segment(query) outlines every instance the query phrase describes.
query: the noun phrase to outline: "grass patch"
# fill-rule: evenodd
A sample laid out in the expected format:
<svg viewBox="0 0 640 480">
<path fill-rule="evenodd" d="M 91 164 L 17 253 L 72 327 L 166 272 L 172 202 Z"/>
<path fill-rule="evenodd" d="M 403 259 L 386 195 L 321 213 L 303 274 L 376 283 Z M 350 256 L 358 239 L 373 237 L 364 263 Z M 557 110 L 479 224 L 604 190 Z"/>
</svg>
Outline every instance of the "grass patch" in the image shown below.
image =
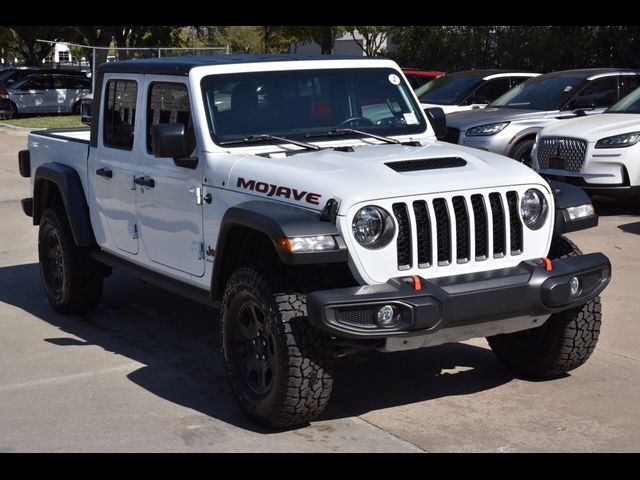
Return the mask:
<svg viewBox="0 0 640 480">
<path fill-rule="evenodd" d="M 86 124 L 81 123 L 79 115 L 55 115 L 53 116 L 37 116 L 17 118 L 6 120 L 0 119 L 0 124 L 4 124 L 18 127 L 47 129 L 52 128 L 67 128 L 86 127 Z"/>
</svg>

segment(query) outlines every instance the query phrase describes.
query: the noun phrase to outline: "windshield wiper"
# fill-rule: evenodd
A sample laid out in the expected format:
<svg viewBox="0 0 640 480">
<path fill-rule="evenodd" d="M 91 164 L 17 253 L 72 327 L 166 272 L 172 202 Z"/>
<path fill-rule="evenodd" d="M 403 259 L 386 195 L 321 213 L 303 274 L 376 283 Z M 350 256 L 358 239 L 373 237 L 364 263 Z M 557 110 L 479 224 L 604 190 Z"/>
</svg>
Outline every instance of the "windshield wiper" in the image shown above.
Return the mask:
<svg viewBox="0 0 640 480">
<path fill-rule="evenodd" d="M 265 134 L 261 135 L 253 135 L 239 139 L 220 142 L 219 145 L 229 145 L 245 143 L 256 143 L 274 140 L 279 141 L 290 143 L 307 149 L 316 151 L 322 149 L 322 147 L 305 142 L 298 141 L 283 137 Z"/>
<path fill-rule="evenodd" d="M 382 136 L 359 130 L 348 128 L 339 128 L 331 130 L 325 132 L 313 134 L 305 134 L 305 138 L 326 137 L 339 136 L 351 134 L 357 134 L 380 140 L 386 143 L 393 144 L 400 144 L 401 142 L 395 139 L 388 137 Z"/>
</svg>

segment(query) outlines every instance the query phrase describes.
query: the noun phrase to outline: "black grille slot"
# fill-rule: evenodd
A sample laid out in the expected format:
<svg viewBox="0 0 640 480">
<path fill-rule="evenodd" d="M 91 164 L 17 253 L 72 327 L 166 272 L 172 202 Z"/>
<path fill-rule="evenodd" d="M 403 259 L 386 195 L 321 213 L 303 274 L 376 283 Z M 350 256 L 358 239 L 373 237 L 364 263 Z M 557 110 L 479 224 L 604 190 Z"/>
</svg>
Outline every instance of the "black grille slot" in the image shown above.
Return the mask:
<svg viewBox="0 0 640 480">
<path fill-rule="evenodd" d="M 487 216 L 484 198 L 480 194 L 471 195 L 471 202 L 474 215 L 475 237 L 475 257 L 476 261 L 486 260 L 488 257 L 488 233 Z"/>
<path fill-rule="evenodd" d="M 397 245 L 397 254 L 398 270 L 407 270 L 411 268 L 411 248 L 411 231 L 407 206 L 403 203 L 395 203 L 393 206 L 393 212 L 397 221 L 398 226 Z"/>
<path fill-rule="evenodd" d="M 498 193 L 491 193 L 489 196 L 490 203 L 493 219 L 493 254 L 494 258 L 500 258 L 504 256 L 506 252 L 505 243 L 505 216 L 500 194 Z"/>
<path fill-rule="evenodd" d="M 470 257 L 470 242 L 469 219 L 466 203 L 464 197 L 460 196 L 457 196 L 452 198 L 452 203 L 455 215 L 456 227 L 456 257 L 457 263 L 465 263 L 469 261 Z"/>
<path fill-rule="evenodd" d="M 509 210 L 510 222 L 510 247 L 511 255 L 517 255 L 522 253 L 523 245 L 522 246 L 523 238 L 523 233 L 521 220 L 518 211 L 518 194 L 514 191 L 507 192 L 507 201 Z"/>
<path fill-rule="evenodd" d="M 376 320 L 377 316 L 376 308 L 365 308 L 351 309 L 338 309 L 336 312 L 336 319 L 338 323 L 358 327 L 363 327 L 376 328 L 377 326 Z"/>
<path fill-rule="evenodd" d="M 451 264 L 451 244 L 450 221 L 449 214 L 445 199 L 440 198 L 434 200 L 433 203 L 435 218 L 437 241 L 438 266 L 444 266 Z"/>
<path fill-rule="evenodd" d="M 393 162 L 386 163 L 385 165 L 397 172 L 406 172 L 439 169 L 461 167 L 465 166 L 467 163 L 464 159 L 457 157 L 440 157 L 442 158 L 437 158 L 413 160 Z"/>
<path fill-rule="evenodd" d="M 460 130 L 455 128 L 449 127 L 448 126 L 446 135 L 443 140 L 444 141 L 449 143 L 458 144 L 460 134 Z"/>
<path fill-rule="evenodd" d="M 427 205 L 425 201 L 415 201 L 413 204 L 414 213 L 416 221 L 417 238 L 418 264 L 419 268 L 425 268 L 430 267 L 432 263 L 431 242 L 431 228 Z"/>
</svg>

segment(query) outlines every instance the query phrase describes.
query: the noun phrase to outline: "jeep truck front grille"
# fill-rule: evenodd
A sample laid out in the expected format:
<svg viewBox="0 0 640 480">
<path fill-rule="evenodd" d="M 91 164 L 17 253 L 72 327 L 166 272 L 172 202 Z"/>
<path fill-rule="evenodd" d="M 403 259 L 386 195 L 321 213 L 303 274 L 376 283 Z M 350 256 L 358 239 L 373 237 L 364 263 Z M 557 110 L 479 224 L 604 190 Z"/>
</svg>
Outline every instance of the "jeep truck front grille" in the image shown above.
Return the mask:
<svg viewBox="0 0 640 480">
<path fill-rule="evenodd" d="M 474 261 L 481 262 L 486 261 L 490 255 L 495 259 L 519 255 L 524 251 L 522 224 L 518 210 L 518 193 L 514 191 L 503 193 L 493 192 L 486 194 L 459 195 L 448 198 L 437 198 L 413 201 L 411 205 L 404 203 L 393 203 L 393 212 L 398 226 L 397 249 L 397 270 L 406 270 L 414 268 L 427 269 L 437 266 L 442 267 Z M 413 242 L 416 246 L 416 257 L 414 259 Z M 411 230 L 415 224 L 415 231 Z"/>
</svg>

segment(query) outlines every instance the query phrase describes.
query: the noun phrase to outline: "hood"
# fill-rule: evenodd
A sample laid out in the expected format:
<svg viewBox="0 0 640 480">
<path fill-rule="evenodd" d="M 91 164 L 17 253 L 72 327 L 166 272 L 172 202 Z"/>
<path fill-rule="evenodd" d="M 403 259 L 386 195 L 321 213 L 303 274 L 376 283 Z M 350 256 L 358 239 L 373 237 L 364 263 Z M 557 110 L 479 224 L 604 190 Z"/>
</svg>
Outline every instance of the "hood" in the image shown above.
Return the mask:
<svg viewBox="0 0 640 480">
<path fill-rule="evenodd" d="M 353 153 L 330 149 L 314 152 L 304 152 L 276 158 L 245 154 L 236 155 L 226 184 L 233 190 L 321 211 L 331 197 L 341 201 L 340 214 L 344 214 L 349 206 L 359 202 L 416 195 L 533 183 L 544 185 L 542 178 L 531 169 L 504 156 L 461 146 L 429 140 L 423 146 L 383 145 L 353 147 Z M 387 163 L 403 162 L 390 168 Z"/>
<path fill-rule="evenodd" d="M 640 131 L 640 114 L 631 114 L 606 113 L 599 115 L 592 115 L 559 122 L 543 129 L 540 136 L 553 136 L 572 137 L 584 139 L 590 142 L 596 142 L 603 138 L 621 134 Z"/>
<path fill-rule="evenodd" d="M 492 107 L 488 107 L 483 109 L 466 111 L 466 112 L 453 113 L 447 116 L 447 125 L 461 130 L 465 130 L 471 127 L 507 121 L 511 122 L 532 120 L 544 118 L 551 113 L 557 114 L 557 111 L 553 112 L 506 108 Z"/>
</svg>

